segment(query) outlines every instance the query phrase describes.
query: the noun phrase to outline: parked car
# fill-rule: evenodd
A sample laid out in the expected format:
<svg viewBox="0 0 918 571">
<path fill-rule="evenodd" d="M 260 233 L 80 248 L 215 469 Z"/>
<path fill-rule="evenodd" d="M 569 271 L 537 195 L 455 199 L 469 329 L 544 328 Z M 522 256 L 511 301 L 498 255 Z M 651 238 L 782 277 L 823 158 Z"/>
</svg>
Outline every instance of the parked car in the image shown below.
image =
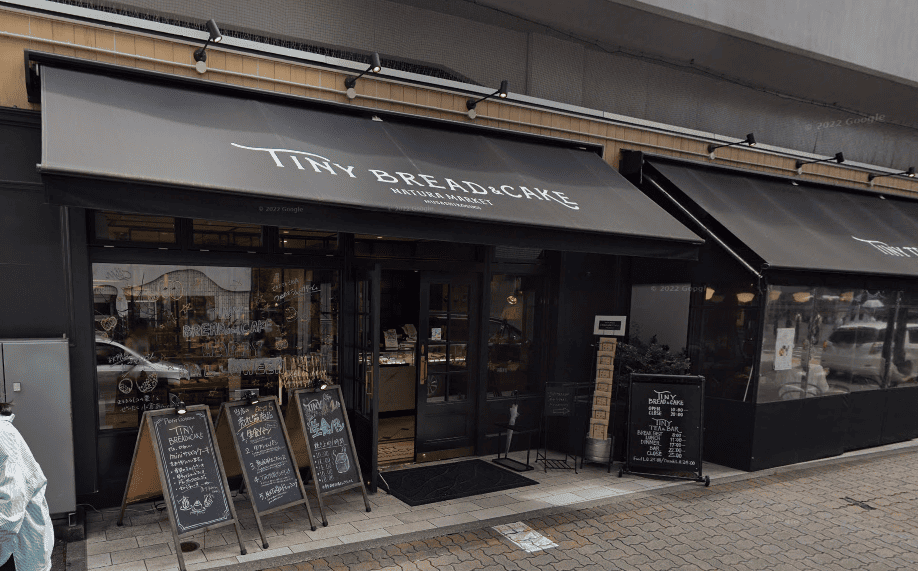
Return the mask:
<svg viewBox="0 0 918 571">
<path fill-rule="evenodd" d="M 885 322 L 864 322 L 843 325 L 835 330 L 828 338 L 824 345 L 821 361 L 822 366 L 829 370 L 829 375 L 849 375 L 879 383 L 883 380 L 886 364 L 883 354 L 883 347 L 887 326 Z M 890 367 L 890 384 L 896 384 L 914 378 L 918 371 L 918 323 L 906 325 L 905 346 L 905 362 Z"/>
<path fill-rule="evenodd" d="M 163 361 L 154 362 L 122 344 L 109 339 L 98 337 L 95 340 L 97 365 L 97 372 L 99 376 L 100 385 L 106 380 L 113 380 L 119 378 L 141 379 L 141 385 L 145 381 L 144 389 L 148 388 L 151 384 L 156 385 L 160 380 L 164 380 L 169 384 L 177 384 L 182 380 L 187 380 L 189 376 L 188 369 L 182 366 Z"/>
</svg>

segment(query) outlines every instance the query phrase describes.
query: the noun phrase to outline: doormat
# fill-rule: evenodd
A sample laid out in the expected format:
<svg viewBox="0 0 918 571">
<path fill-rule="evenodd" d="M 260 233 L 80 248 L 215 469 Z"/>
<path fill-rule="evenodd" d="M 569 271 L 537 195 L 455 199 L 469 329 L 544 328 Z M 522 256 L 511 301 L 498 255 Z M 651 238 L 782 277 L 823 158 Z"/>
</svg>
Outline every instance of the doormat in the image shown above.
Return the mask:
<svg viewBox="0 0 918 571">
<path fill-rule="evenodd" d="M 537 482 L 483 460 L 476 459 L 452 463 L 421 467 L 382 473 L 381 483 L 388 492 L 410 506 L 419 506 L 437 502 L 474 496 L 537 484 Z"/>
</svg>

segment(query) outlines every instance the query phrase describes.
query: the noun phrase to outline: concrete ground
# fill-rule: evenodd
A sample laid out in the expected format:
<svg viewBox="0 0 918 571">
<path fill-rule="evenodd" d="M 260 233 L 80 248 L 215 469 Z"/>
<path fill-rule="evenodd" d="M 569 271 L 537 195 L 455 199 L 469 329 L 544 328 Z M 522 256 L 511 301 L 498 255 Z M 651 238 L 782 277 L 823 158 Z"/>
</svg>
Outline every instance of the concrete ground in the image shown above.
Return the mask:
<svg viewBox="0 0 918 571">
<path fill-rule="evenodd" d="M 587 465 L 579 475 L 567 470 L 531 471 L 524 474 L 540 484 L 481 496 L 412 507 L 383 492 L 371 496 L 373 511 L 366 514 L 359 491 L 327 497 L 329 526 L 310 530 L 302 507 L 294 507 L 262 518 L 270 548 L 262 549 L 249 501 L 240 495 L 235 501 L 248 554 L 240 555 L 232 525 L 184 539 L 202 546 L 184 555 L 188 569 L 232 569 L 237 571 L 282 568 L 286 571 L 317 569 L 405 570 L 414 569 L 580 569 L 824 569 L 829 568 L 918 569 L 918 528 L 912 523 L 918 513 L 918 440 L 798 465 L 750 473 L 705 464 L 704 474 L 711 477 L 712 485 L 645 478 L 606 472 L 605 466 Z M 151 504 L 131 505 L 123 527 L 115 526 L 118 509 L 87 513 L 87 540 L 65 545 L 62 570 L 151 571 L 178 568 L 168 516 Z"/>
</svg>

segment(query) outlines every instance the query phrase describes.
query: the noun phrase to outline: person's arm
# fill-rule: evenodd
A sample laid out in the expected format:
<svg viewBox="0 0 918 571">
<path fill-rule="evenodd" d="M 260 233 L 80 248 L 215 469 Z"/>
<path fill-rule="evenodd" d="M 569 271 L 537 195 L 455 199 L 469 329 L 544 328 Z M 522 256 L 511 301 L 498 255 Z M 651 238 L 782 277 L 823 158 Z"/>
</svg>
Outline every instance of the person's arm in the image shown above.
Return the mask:
<svg viewBox="0 0 918 571">
<path fill-rule="evenodd" d="M 21 439 L 0 427 L 0 543 L 5 543 L 19 534 L 29 500 L 21 456 Z"/>
</svg>

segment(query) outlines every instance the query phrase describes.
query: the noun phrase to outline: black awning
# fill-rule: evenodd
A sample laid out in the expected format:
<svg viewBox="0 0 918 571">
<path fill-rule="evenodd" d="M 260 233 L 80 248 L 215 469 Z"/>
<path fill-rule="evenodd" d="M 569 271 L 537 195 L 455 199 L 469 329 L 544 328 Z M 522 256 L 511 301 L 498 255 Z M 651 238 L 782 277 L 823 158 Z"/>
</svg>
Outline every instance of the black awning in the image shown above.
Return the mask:
<svg viewBox="0 0 918 571">
<path fill-rule="evenodd" d="M 701 240 L 634 187 L 592 151 L 497 134 L 445 121 L 411 121 L 402 116 L 351 106 L 329 106 L 301 98 L 251 96 L 244 91 L 232 92 L 208 82 L 184 80 L 188 85 L 169 84 L 155 77 L 123 76 L 47 65 L 40 66 L 43 139 L 41 171 L 55 203 L 107 210 L 157 193 L 147 187 L 171 188 L 160 199 L 173 196 L 174 208 L 201 212 L 200 197 L 227 202 L 227 193 L 238 196 L 246 206 L 245 219 L 268 224 L 278 221 L 326 230 L 385 232 L 408 238 L 458 239 L 485 244 L 505 243 L 596 252 L 695 258 Z M 369 211 L 375 220 L 386 219 L 382 227 L 356 221 L 359 211 Z M 163 211 L 170 207 L 138 204 L 131 211 Z M 118 195 L 118 183 L 133 191 Z M 214 211 L 233 210 L 224 203 Z M 185 189 L 177 198 L 173 189 Z"/>
<path fill-rule="evenodd" d="M 768 269 L 804 270 L 897 276 L 918 276 L 918 201 L 891 197 L 844 188 L 723 169 L 708 168 L 650 159 L 649 164 L 684 195 L 680 201 L 691 201 L 683 206 L 710 216 L 764 261 Z"/>
</svg>

